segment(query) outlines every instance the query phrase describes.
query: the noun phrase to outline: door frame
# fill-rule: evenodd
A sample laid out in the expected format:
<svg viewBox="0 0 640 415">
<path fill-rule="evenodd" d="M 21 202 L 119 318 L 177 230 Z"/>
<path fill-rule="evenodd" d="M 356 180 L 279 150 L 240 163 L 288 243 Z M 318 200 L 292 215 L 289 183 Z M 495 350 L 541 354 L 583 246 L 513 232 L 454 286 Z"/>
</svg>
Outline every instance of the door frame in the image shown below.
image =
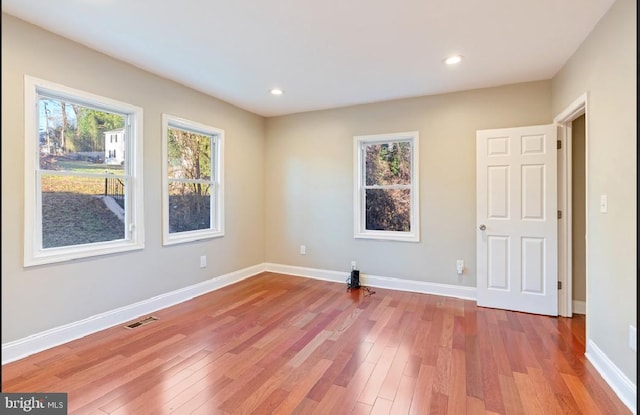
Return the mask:
<svg viewBox="0 0 640 415">
<path fill-rule="evenodd" d="M 558 291 L 558 315 L 565 317 L 572 317 L 573 313 L 572 297 L 572 255 L 573 251 L 572 244 L 572 161 L 572 122 L 581 115 L 585 114 L 585 218 L 588 218 L 588 202 L 589 198 L 588 175 L 589 134 L 588 119 L 588 93 L 584 93 L 576 99 L 558 115 L 553 120 L 559 127 L 558 136 L 562 143 L 562 147 L 558 154 L 558 208 L 562 213 L 562 218 L 559 222 L 558 229 L 558 279 L 564 288 Z M 585 259 L 588 258 L 588 220 L 585 220 Z M 588 260 L 585 264 L 585 283 L 588 288 Z M 588 304 L 589 293 L 587 289 L 585 302 Z"/>
</svg>

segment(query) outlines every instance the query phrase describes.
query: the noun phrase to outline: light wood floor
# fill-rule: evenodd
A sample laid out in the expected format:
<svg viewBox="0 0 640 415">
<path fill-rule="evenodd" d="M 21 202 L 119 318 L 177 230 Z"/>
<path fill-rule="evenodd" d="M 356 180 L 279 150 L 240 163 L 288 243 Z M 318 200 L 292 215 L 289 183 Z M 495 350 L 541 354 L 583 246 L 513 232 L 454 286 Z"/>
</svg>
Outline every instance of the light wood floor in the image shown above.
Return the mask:
<svg viewBox="0 0 640 415">
<path fill-rule="evenodd" d="M 131 330 L 118 326 L 3 366 L 2 392 L 68 392 L 70 414 L 456 414 L 630 414 L 626 408 L 585 358 L 584 317 L 556 318 L 477 307 L 473 301 L 379 289 L 369 296 L 365 290 L 346 291 L 346 285 L 270 273 L 265 273 L 153 314 L 158 320 Z"/>
</svg>

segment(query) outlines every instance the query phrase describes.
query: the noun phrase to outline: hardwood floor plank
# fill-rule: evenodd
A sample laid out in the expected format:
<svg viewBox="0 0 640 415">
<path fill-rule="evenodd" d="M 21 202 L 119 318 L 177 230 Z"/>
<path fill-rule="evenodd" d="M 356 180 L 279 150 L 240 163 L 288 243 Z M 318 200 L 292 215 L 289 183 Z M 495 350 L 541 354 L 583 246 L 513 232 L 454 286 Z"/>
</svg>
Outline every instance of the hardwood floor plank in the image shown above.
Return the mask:
<svg viewBox="0 0 640 415">
<path fill-rule="evenodd" d="M 312 339 L 300 350 L 296 354 L 289 362 L 290 365 L 294 367 L 298 367 L 320 346 L 323 342 L 331 337 L 333 333 L 328 330 L 322 330 Z"/>
<path fill-rule="evenodd" d="M 399 348 L 395 354 L 390 366 L 390 367 L 378 392 L 378 397 L 379 397 L 393 401 L 394 400 L 402 379 L 404 370 L 409 356 L 409 350 L 404 348 Z"/>
<path fill-rule="evenodd" d="M 362 308 L 358 308 L 352 309 L 348 308 L 347 310 L 336 319 L 334 324 L 329 325 L 328 329 L 332 330 L 333 333 L 330 340 L 336 341 L 354 324 L 361 320 L 359 318 L 364 310 Z"/>
<path fill-rule="evenodd" d="M 420 356 L 423 361 L 428 349 L 429 344 L 428 338 L 430 330 L 433 322 L 421 320 L 417 320 L 416 334 L 411 344 L 411 355 L 416 356 Z M 433 362 L 435 365 L 435 358 Z"/>
<path fill-rule="evenodd" d="M 255 413 L 260 414 L 262 413 L 267 414 L 271 414 L 288 396 L 289 392 L 281 388 L 277 388 L 270 393 L 265 399 L 261 401 L 259 405 L 255 409 Z M 254 412 L 245 411 L 244 406 L 238 406 L 238 409 L 232 412 L 232 414 L 246 414 Z M 305 411 L 310 410 L 310 407 L 306 407 Z M 313 402 L 314 407 L 316 402 Z"/>
<path fill-rule="evenodd" d="M 509 329 L 507 329 L 505 324 L 502 324 L 500 330 L 509 366 L 511 372 L 526 373 L 527 371 L 525 360 L 523 357 L 523 353 L 518 348 L 520 342 L 516 339 L 523 333 L 513 332 Z"/>
<path fill-rule="evenodd" d="M 528 372 L 531 383 L 532 384 L 539 402 L 543 408 L 544 413 L 555 413 L 560 414 L 564 412 L 556 399 L 556 395 L 553 390 L 551 385 L 545 377 L 543 371 L 538 368 L 528 368 Z"/>
<path fill-rule="evenodd" d="M 599 408 L 597 403 L 592 399 L 584 385 L 577 377 L 567 374 L 562 375 L 570 390 L 580 410 L 584 414 L 588 414 L 599 415 L 604 413 Z M 607 414 L 612 412 L 606 412 Z"/>
<path fill-rule="evenodd" d="M 415 378 L 417 378 L 422 364 L 422 358 L 411 353 L 408 357 L 405 367 L 403 371 L 403 375 Z"/>
<path fill-rule="evenodd" d="M 501 413 L 505 413 L 505 408 L 500 386 L 498 366 L 496 362 L 496 351 L 493 349 L 490 336 L 486 335 L 491 329 L 488 323 L 490 319 L 487 315 L 486 310 L 480 310 L 477 314 L 477 325 L 478 329 L 477 342 L 478 353 L 470 353 L 467 359 L 468 363 L 474 364 L 479 364 L 481 372 L 482 395 L 486 410 Z M 495 323 L 492 327 L 497 327 Z M 476 363 L 475 358 L 479 361 Z"/>
<path fill-rule="evenodd" d="M 582 414 L 577 404 L 571 395 L 567 395 L 555 393 L 556 402 L 557 402 L 561 409 L 561 413 L 564 414 L 577 415 Z"/>
<path fill-rule="evenodd" d="M 484 403 L 482 400 L 475 397 L 467 397 L 466 404 L 466 415 L 484 415 L 488 412 L 485 408 Z"/>
<path fill-rule="evenodd" d="M 381 398 L 377 398 L 370 413 L 370 415 L 389 415 L 393 404 L 393 402 L 389 400 Z"/>
<path fill-rule="evenodd" d="M 302 414 L 483 414 L 631 414 L 585 357 L 585 316 L 566 318 L 542 316 L 479 307 L 472 301 L 378 288 L 372 296 L 362 290 L 346 291 L 346 285 L 273 273 L 264 273 L 152 314 L 159 320 L 132 330 L 117 326 L 2 366 L 2 392 L 68 392 L 70 415 L 121 414 Z"/>
<path fill-rule="evenodd" d="M 368 405 L 361 402 L 357 402 L 353 409 L 350 413 L 352 415 L 368 415 L 371 413 L 372 407 L 371 405 Z"/>
<path fill-rule="evenodd" d="M 236 379 L 222 388 L 210 394 L 210 398 L 207 404 L 209 406 L 214 405 L 227 413 L 231 413 L 237 409 L 258 386 L 263 384 L 269 380 L 273 375 L 274 368 L 256 368 L 252 371 L 245 371 Z"/>
<path fill-rule="evenodd" d="M 368 316 L 369 320 L 378 321 L 383 314 L 388 311 L 389 308 L 394 308 L 389 305 L 393 300 L 393 296 L 385 290 L 378 290 L 377 296 L 373 299 L 376 303 L 372 311 Z"/>
<path fill-rule="evenodd" d="M 363 390 L 357 398 L 357 401 L 370 405 L 374 405 L 381 387 L 388 373 L 396 353 L 397 353 L 397 348 L 391 347 L 386 347 L 378 362 L 375 363 L 375 368 Z"/>
<path fill-rule="evenodd" d="M 463 317 L 455 316 L 453 321 L 452 344 L 453 349 L 465 350 L 465 341 L 466 337 L 465 332 L 465 322 Z"/>
<path fill-rule="evenodd" d="M 348 361 L 346 361 L 340 373 L 334 378 L 333 383 L 339 386 L 347 386 L 352 380 L 355 375 L 366 359 L 372 347 L 372 343 L 368 342 L 361 342 L 351 354 Z"/>
<path fill-rule="evenodd" d="M 135 398 L 128 401 L 124 404 L 114 409 L 112 404 L 99 408 L 114 415 L 125 415 L 148 409 L 148 402 L 152 400 L 158 413 L 164 413 L 163 401 L 165 402 L 169 401 L 179 394 L 191 387 L 202 379 L 213 382 L 219 378 L 224 376 L 224 371 L 232 366 L 235 362 L 237 356 L 230 353 L 227 353 L 201 369 L 194 371 L 185 368 L 170 378 L 157 383 L 154 387 L 143 390 Z M 162 396 L 162 401 L 158 403 L 155 396 Z"/>
<path fill-rule="evenodd" d="M 166 362 L 164 359 L 157 358 L 144 364 L 137 362 L 129 362 L 128 366 L 122 368 L 117 372 L 102 377 L 98 377 L 83 384 L 68 393 L 73 394 L 73 398 L 68 407 L 69 411 L 73 411 L 84 406 L 89 404 L 94 401 L 107 394 L 121 384 L 135 379 L 150 371 L 159 367 Z"/>
<path fill-rule="evenodd" d="M 412 415 L 416 415 L 427 414 L 429 410 L 431 402 L 431 398 L 433 387 L 433 382 L 435 375 L 435 367 L 422 364 L 420 368 L 411 402 L 409 414 Z"/>
<path fill-rule="evenodd" d="M 448 414 L 448 397 L 440 392 L 433 391 L 431 396 L 430 403 L 430 409 L 425 413 L 430 414 Z"/>
<path fill-rule="evenodd" d="M 123 377 L 121 381 L 112 386 L 111 390 L 107 393 L 75 410 L 70 410 L 70 414 L 90 414 L 98 410 L 109 413 L 108 409 L 103 411 L 102 407 L 116 409 L 137 397 L 140 394 L 157 385 L 159 379 L 168 376 L 186 376 L 191 372 L 183 371 L 186 359 L 180 356 L 177 356 L 155 368 L 150 369 L 141 373 L 134 377 L 128 378 Z M 69 395 L 69 407 L 77 407 L 75 395 Z M 95 383 L 100 383 L 98 378 Z"/>
<path fill-rule="evenodd" d="M 386 328 L 387 330 L 390 326 L 388 324 L 395 311 L 395 308 L 389 307 L 385 307 L 380 316 L 376 319 L 370 318 L 376 322 L 365 338 L 364 341 L 372 342 L 376 342 L 377 339 Z"/>
<path fill-rule="evenodd" d="M 344 368 L 348 360 L 354 355 L 345 352 L 340 354 L 334 359 L 327 359 L 332 360 L 332 364 L 325 373 L 325 374 L 312 388 L 307 396 L 309 398 L 319 402 L 323 400 L 331 387 L 336 384 L 335 380 Z M 339 386 L 347 386 L 345 384 Z"/>
<path fill-rule="evenodd" d="M 349 413 L 359 403 L 354 397 L 360 396 L 364 388 L 367 384 L 375 368 L 375 365 L 367 362 L 363 362 L 354 375 L 346 388 L 345 397 L 348 400 L 343 404 L 344 412 Z M 360 407 L 368 406 L 370 409 L 371 405 L 364 404 Z"/>
<path fill-rule="evenodd" d="M 536 413 L 543 414 L 544 413 L 544 403 L 537 394 L 530 378 L 527 373 L 514 372 L 513 377 L 514 377 L 514 381 L 519 392 L 520 399 L 523 405 L 525 413 L 532 414 Z"/>
<path fill-rule="evenodd" d="M 281 364 L 275 362 L 270 369 L 275 372 L 269 376 L 267 380 L 263 381 L 256 379 L 251 383 L 245 386 L 244 393 L 239 391 L 240 395 L 233 401 L 242 402 L 234 407 L 236 408 L 231 408 L 233 413 L 246 414 L 255 412 L 260 413 L 256 408 L 261 408 L 265 401 L 271 399 L 272 401 L 264 405 L 274 404 L 274 398 L 270 397 L 275 394 L 281 396 L 277 390 L 284 390 L 288 394 L 289 392 L 281 387 L 285 379 L 293 369 L 289 366 L 284 365 L 285 361 L 283 358 Z M 281 404 L 279 402 L 275 406 Z"/>
<path fill-rule="evenodd" d="M 482 365 L 485 364 L 480 358 L 479 343 L 476 335 L 468 335 L 466 337 L 464 353 L 465 360 L 465 370 L 466 374 L 465 378 L 466 384 L 466 396 L 479 398 L 480 400 L 484 400 L 484 392 L 483 385 L 484 381 L 482 369 Z M 492 362 L 486 362 L 489 366 Z"/>
<path fill-rule="evenodd" d="M 427 335 L 425 344 L 429 345 L 431 347 L 425 347 L 423 357 L 423 362 L 429 365 L 436 366 L 438 355 L 439 347 L 433 347 L 435 346 L 439 346 L 442 335 L 445 315 L 443 310 L 434 306 L 435 309 L 430 322 L 431 324 Z"/>
<path fill-rule="evenodd" d="M 306 395 L 313 386 L 322 376 L 324 372 L 328 369 L 332 362 L 328 360 L 322 359 L 315 364 L 302 380 L 291 389 L 284 401 L 274 409 L 273 413 L 274 415 L 283 414 L 291 414 L 294 410 L 304 399 Z"/>
<path fill-rule="evenodd" d="M 344 402 L 350 398 L 346 394 L 346 388 L 338 385 L 332 384 L 327 391 L 327 392 L 314 408 L 312 412 L 307 412 L 307 414 L 316 415 L 336 414 L 341 413 L 344 409 Z"/>
<path fill-rule="evenodd" d="M 447 396 L 449 395 L 449 381 L 451 374 L 452 348 L 438 347 L 438 356 L 435 367 L 436 369 L 433 387 L 433 390 Z"/>
<path fill-rule="evenodd" d="M 518 414 L 518 415 L 525 414 L 519 391 L 513 376 L 499 375 L 499 379 L 501 391 L 504 400 L 505 412 L 507 415 Z"/>
<path fill-rule="evenodd" d="M 393 400 L 393 404 L 390 411 L 390 414 L 395 415 L 405 415 L 409 414 L 412 400 L 416 385 L 417 378 L 403 375 Z"/>
<path fill-rule="evenodd" d="M 203 378 L 188 388 L 165 403 L 162 413 L 179 414 L 186 414 L 190 413 L 198 408 L 208 400 L 211 395 L 222 389 L 232 382 L 234 379 L 224 376 L 213 379 Z"/>
<path fill-rule="evenodd" d="M 317 402 L 311 399 L 305 398 L 294 410 L 291 415 L 308 415 L 314 411 L 318 404 Z M 273 412 L 264 412 L 258 411 L 254 413 L 257 415 L 265 413 L 271 414 Z"/>
<path fill-rule="evenodd" d="M 465 413 L 466 409 L 467 388 L 466 383 L 466 360 L 464 351 L 453 349 L 452 354 L 451 371 L 448 390 L 448 414 L 455 415 Z"/>
<path fill-rule="evenodd" d="M 451 313 L 445 313 L 442 318 L 443 318 L 443 323 L 439 345 L 440 347 L 452 349 L 453 345 L 453 338 L 454 322 L 455 316 Z"/>
</svg>

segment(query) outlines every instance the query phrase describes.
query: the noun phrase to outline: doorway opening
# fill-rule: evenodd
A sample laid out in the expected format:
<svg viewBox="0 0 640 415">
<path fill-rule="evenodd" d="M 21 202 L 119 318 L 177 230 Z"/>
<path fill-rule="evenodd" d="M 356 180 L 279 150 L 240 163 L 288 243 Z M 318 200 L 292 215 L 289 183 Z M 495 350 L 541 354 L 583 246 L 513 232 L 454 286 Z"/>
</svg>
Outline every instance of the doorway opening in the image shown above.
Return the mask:
<svg viewBox="0 0 640 415">
<path fill-rule="evenodd" d="M 588 135 L 587 110 L 587 95 L 583 94 L 553 120 L 559 127 L 559 137 L 562 146 L 558 154 L 558 208 L 562 213 L 562 219 L 558 221 L 558 279 L 563 288 L 558 291 L 558 311 L 560 316 L 572 317 L 574 313 L 586 315 L 587 303 L 587 283 L 588 279 L 587 262 L 587 211 L 588 189 L 587 185 Z"/>
</svg>

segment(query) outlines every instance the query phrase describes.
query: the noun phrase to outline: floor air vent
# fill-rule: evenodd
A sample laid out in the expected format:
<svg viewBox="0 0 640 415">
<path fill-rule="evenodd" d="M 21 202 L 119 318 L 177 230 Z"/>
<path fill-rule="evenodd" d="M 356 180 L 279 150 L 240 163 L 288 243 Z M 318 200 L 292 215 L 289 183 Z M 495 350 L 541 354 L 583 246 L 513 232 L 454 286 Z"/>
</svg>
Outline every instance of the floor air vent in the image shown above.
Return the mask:
<svg viewBox="0 0 640 415">
<path fill-rule="evenodd" d="M 124 327 L 124 328 L 129 329 L 133 329 L 150 323 L 154 321 L 158 320 L 158 318 L 154 316 L 150 316 L 136 322 L 131 323 L 125 326 Z"/>
</svg>

